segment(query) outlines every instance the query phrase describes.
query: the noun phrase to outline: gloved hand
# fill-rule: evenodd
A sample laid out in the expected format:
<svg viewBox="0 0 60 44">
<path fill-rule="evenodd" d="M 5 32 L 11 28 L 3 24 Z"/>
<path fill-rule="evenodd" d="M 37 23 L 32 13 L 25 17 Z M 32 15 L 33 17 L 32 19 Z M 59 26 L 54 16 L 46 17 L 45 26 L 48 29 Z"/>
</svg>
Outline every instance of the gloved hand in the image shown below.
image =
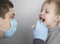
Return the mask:
<svg viewBox="0 0 60 44">
<path fill-rule="evenodd" d="M 11 24 L 9 29 L 4 31 L 4 35 L 6 39 L 7 38 L 13 36 L 14 32 L 15 33 L 17 26 L 17 22 L 15 18 L 14 18 L 10 20 L 10 24 Z"/>
<path fill-rule="evenodd" d="M 33 39 L 42 39 L 40 40 L 46 41 L 48 34 L 48 29 L 46 25 L 42 22 L 41 21 L 37 21 L 35 27 L 33 31 Z"/>
</svg>

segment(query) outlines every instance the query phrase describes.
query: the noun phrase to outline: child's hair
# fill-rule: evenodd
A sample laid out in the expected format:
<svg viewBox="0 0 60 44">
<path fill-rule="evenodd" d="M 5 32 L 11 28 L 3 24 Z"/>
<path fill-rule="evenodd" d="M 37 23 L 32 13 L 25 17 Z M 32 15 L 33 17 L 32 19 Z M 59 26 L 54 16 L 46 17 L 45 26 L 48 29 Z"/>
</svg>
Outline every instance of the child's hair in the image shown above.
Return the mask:
<svg viewBox="0 0 60 44">
<path fill-rule="evenodd" d="M 60 16 L 60 0 L 45 0 L 44 4 L 45 3 L 54 3 L 56 7 L 55 9 L 55 11 L 56 9 L 55 14 Z M 60 21 L 59 20 L 58 25 L 60 25 Z"/>
</svg>

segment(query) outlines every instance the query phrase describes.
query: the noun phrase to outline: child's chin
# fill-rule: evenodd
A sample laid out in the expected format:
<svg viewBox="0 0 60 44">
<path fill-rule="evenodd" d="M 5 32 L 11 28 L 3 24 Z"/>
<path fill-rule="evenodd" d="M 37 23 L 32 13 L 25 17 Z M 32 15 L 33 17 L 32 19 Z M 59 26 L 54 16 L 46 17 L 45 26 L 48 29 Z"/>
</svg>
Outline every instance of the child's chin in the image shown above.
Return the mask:
<svg viewBox="0 0 60 44">
<path fill-rule="evenodd" d="M 44 21 L 43 23 L 46 25 L 48 24 Z"/>
</svg>

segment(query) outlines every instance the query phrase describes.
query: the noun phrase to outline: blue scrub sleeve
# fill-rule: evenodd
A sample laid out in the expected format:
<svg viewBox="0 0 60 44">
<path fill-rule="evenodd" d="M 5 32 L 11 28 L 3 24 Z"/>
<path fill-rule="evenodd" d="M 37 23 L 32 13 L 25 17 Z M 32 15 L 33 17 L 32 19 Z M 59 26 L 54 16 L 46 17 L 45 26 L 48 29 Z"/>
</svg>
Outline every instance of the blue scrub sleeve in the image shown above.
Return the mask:
<svg viewBox="0 0 60 44">
<path fill-rule="evenodd" d="M 37 21 L 36 24 L 35 28 L 33 30 L 33 39 L 42 39 L 40 40 L 46 41 L 48 34 L 48 29 L 46 25 L 42 22 L 41 21 Z"/>
<path fill-rule="evenodd" d="M 10 20 L 11 27 L 7 30 L 6 30 L 4 34 L 5 34 L 5 38 L 12 37 L 16 30 L 17 26 L 17 22 L 15 18 Z"/>
</svg>

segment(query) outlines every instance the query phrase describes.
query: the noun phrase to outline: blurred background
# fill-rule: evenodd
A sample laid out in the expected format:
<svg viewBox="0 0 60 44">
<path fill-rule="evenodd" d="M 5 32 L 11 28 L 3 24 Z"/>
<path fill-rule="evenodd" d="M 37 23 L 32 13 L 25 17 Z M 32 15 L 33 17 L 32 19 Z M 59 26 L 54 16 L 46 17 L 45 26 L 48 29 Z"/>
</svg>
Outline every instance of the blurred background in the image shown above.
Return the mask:
<svg viewBox="0 0 60 44">
<path fill-rule="evenodd" d="M 30 27 L 38 20 L 38 16 L 40 12 L 41 6 L 41 4 L 45 1 L 43 0 L 9 0 L 14 4 L 15 8 L 14 6 L 15 16 L 18 22 L 17 30 L 13 37 L 5 39 L 0 39 L 0 44 L 32 44 L 33 40 L 32 35 L 32 30 L 34 30 Z"/>
</svg>

